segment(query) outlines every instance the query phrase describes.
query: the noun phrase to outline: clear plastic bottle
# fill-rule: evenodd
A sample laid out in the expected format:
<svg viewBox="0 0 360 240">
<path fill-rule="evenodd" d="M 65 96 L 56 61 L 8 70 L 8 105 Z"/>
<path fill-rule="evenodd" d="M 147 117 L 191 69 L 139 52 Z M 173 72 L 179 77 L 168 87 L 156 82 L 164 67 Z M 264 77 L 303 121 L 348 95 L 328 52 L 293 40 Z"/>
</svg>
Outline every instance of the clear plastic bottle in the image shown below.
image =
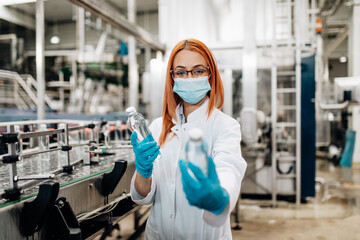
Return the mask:
<svg viewBox="0 0 360 240">
<path fill-rule="evenodd" d="M 44 135 L 46 136 L 40 136 L 39 139 L 39 149 L 42 150 L 49 150 L 49 135 Z M 49 160 L 50 158 L 50 152 L 40 153 L 40 159 L 45 160 Z M 47 125 L 45 124 L 41 124 L 39 130 L 42 131 L 46 131 L 47 129 Z"/>
<path fill-rule="evenodd" d="M 129 129 L 133 132 L 134 130 L 137 134 L 139 142 L 140 141 L 141 141 L 145 138 L 151 133 L 145 119 L 144 118 L 142 114 L 138 113 L 134 107 L 130 107 L 126 109 L 126 111 L 128 115 L 127 125 Z"/>
<path fill-rule="evenodd" d="M 15 146 L 16 150 L 16 154 L 22 154 L 23 148 L 23 140 L 21 139 L 15 144 L 16 148 Z M 17 133 L 21 133 L 20 128 L 20 126 L 18 125 L 14 125 L 14 131 Z"/>
<path fill-rule="evenodd" d="M 189 139 L 186 143 L 185 148 L 185 154 L 187 163 L 191 162 L 201 168 L 201 169 L 206 176 L 208 176 L 208 164 L 207 147 L 206 143 L 203 140 L 203 134 L 200 128 L 194 128 L 190 130 L 189 131 Z"/>
<path fill-rule="evenodd" d="M 58 147 L 61 147 L 66 145 L 66 139 L 65 141 L 66 136 L 65 132 L 61 133 L 58 133 Z M 58 151 L 58 157 L 60 161 L 62 164 L 66 164 L 67 156 L 67 152 L 65 151 L 60 151 L 62 150 Z M 66 129 L 66 123 L 59 123 L 58 126 L 59 129 Z"/>
</svg>

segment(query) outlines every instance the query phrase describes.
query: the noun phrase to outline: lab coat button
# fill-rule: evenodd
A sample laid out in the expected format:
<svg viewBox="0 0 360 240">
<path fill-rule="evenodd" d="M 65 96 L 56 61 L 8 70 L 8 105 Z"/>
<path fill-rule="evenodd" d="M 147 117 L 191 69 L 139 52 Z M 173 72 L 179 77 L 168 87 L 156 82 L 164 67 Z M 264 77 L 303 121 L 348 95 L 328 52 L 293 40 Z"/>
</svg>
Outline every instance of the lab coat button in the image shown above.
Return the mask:
<svg viewBox="0 0 360 240">
<path fill-rule="evenodd" d="M 171 213 L 170 218 L 173 218 L 173 214 L 172 215 Z"/>
</svg>

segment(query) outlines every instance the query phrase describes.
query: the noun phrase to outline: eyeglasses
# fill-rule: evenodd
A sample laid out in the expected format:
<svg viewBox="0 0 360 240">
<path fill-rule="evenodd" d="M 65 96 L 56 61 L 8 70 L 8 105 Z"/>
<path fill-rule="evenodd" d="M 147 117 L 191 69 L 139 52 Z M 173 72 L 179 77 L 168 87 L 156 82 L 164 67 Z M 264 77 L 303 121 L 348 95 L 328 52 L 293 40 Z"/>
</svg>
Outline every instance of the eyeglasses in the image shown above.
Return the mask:
<svg viewBox="0 0 360 240">
<path fill-rule="evenodd" d="M 173 70 L 170 71 L 171 76 L 174 78 L 187 78 L 188 76 L 189 71 L 194 79 L 195 78 L 206 76 L 209 76 L 209 67 L 201 66 L 196 66 L 198 67 L 194 67 L 193 69 L 188 71 L 183 68 L 177 68 Z"/>
</svg>

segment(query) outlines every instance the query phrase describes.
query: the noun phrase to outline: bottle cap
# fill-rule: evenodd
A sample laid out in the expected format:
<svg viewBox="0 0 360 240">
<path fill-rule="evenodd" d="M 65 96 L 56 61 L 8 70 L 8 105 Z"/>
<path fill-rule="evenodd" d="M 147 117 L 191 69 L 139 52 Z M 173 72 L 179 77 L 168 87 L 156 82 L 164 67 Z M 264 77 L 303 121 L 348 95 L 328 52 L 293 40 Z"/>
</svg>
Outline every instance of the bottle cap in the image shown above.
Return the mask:
<svg viewBox="0 0 360 240">
<path fill-rule="evenodd" d="M 126 110 L 126 113 L 131 114 L 135 113 L 136 111 L 135 107 L 131 106 L 132 107 L 128 107 Z"/>
<path fill-rule="evenodd" d="M 198 141 L 202 139 L 203 134 L 201 129 L 198 128 L 194 128 L 190 130 L 189 133 L 189 138 L 192 140 Z"/>
</svg>

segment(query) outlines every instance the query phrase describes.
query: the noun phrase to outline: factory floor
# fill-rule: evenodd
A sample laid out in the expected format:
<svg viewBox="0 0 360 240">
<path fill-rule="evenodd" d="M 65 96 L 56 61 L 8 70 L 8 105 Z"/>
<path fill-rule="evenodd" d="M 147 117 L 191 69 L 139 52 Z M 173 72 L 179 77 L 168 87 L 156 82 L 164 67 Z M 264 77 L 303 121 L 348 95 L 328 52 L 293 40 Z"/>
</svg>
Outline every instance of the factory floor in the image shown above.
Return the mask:
<svg viewBox="0 0 360 240">
<path fill-rule="evenodd" d="M 291 240 L 304 239 L 325 240 L 360 239 L 360 164 L 354 164 L 352 169 L 336 167 L 327 160 L 317 160 L 316 183 L 316 197 L 301 205 L 300 209 L 297 209 L 295 204 L 280 201 L 277 208 L 259 207 L 265 205 L 262 201 L 242 200 L 240 208 L 242 231 L 233 231 L 233 239 L 251 239 L 258 240 L 262 239 Z"/>
<path fill-rule="evenodd" d="M 278 202 L 277 208 L 270 208 L 270 202 L 264 201 L 242 199 L 240 202 L 240 225 L 243 230 L 233 230 L 233 239 L 250 239 L 259 240 L 265 239 L 288 240 L 307 239 L 325 240 L 360 239 L 360 164 L 353 164 L 352 169 L 336 167 L 328 161 L 317 159 L 316 186 L 316 197 L 308 200 L 307 204 L 301 204 L 301 208 L 297 209 L 295 204 L 286 202 Z M 120 223 L 121 229 L 120 234 L 123 239 L 143 239 L 143 234 L 129 238 L 133 231 L 133 215 L 130 215 Z M 232 222 L 234 227 L 234 218 L 232 215 Z"/>
</svg>

